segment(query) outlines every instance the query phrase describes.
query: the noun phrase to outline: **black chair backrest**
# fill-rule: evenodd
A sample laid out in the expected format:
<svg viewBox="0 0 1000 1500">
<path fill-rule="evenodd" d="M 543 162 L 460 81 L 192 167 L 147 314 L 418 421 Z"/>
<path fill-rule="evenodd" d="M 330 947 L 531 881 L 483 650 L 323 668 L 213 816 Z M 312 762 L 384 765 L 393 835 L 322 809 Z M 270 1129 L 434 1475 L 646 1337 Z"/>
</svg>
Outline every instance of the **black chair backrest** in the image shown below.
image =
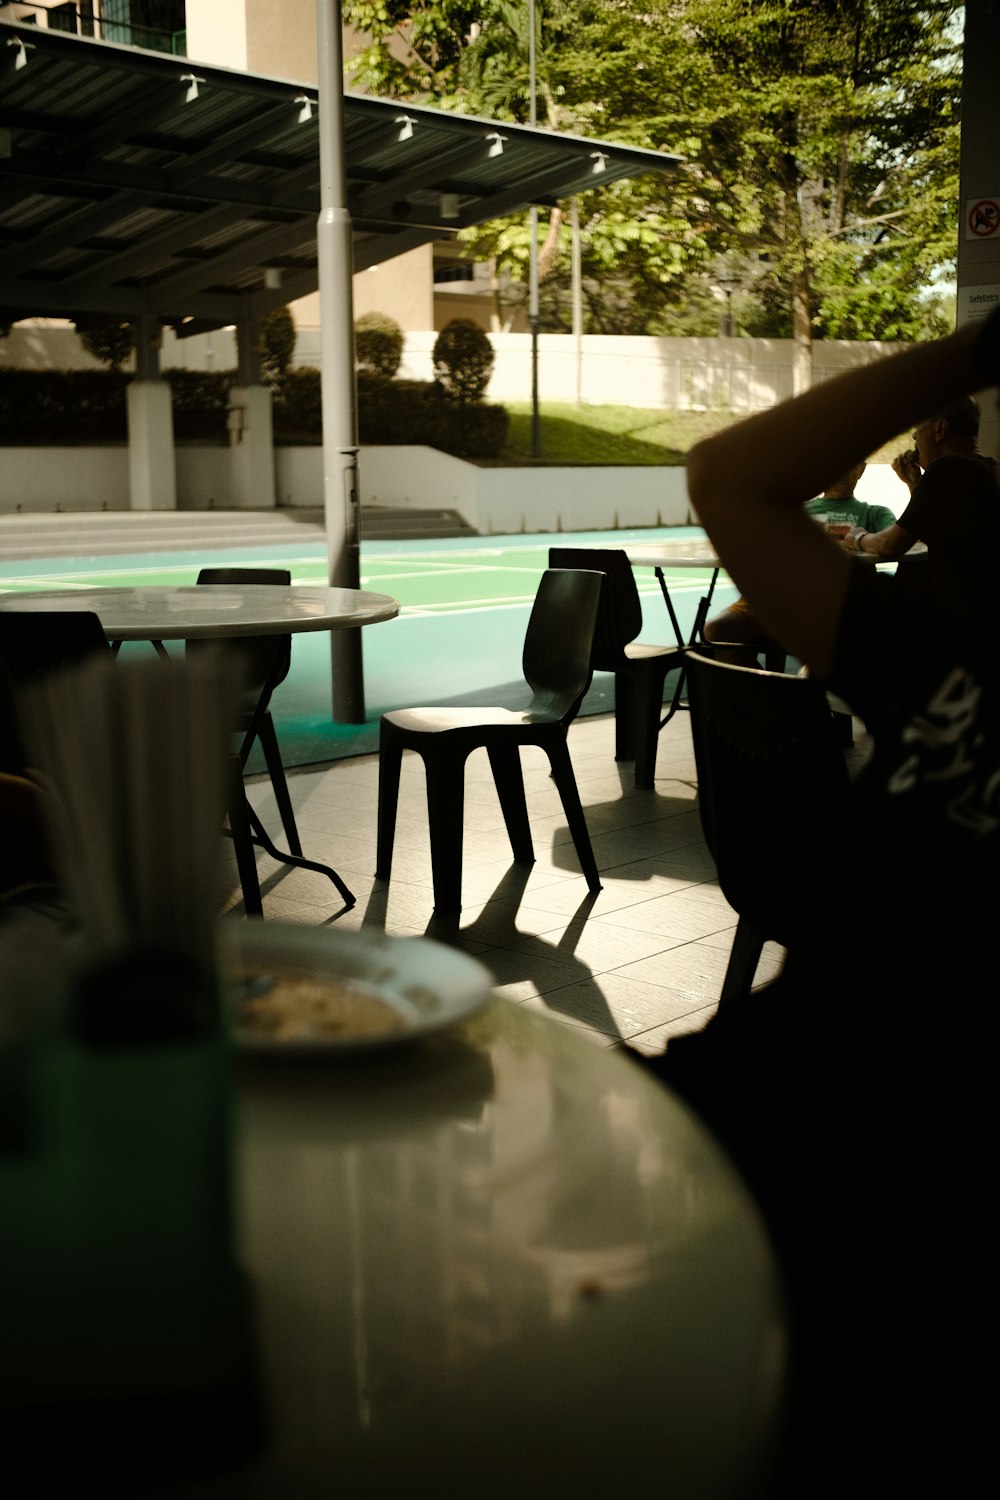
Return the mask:
<svg viewBox="0 0 1000 1500">
<path fill-rule="evenodd" d="M 728 665 L 689 651 L 685 659 L 702 828 L 717 867 L 720 885 L 731 906 L 768 936 L 787 943 L 825 895 L 842 846 L 849 779 L 843 754 L 838 745 L 826 693 L 815 679 Z"/>
<path fill-rule="evenodd" d="M 244 675 L 244 694 L 247 700 L 256 701 L 271 671 L 278 652 L 278 659 L 272 689 L 285 679 L 290 669 L 291 653 L 291 634 L 282 636 L 244 637 L 227 640 L 226 647 L 230 654 L 238 653 Z M 289 569 L 241 567 L 207 567 L 199 570 L 197 585 L 253 584 L 287 586 L 292 582 Z M 217 649 L 214 642 L 193 640 L 188 642 L 186 651 L 210 645 Z"/>
<path fill-rule="evenodd" d="M 904 554 L 898 561 L 893 579 L 895 587 L 905 593 L 906 597 L 922 602 L 930 599 L 934 593 L 931 578 L 929 553 L 925 550 Z"/>
<path fill-rule="evenodd" d="M 545 721 L 571 722 L 591 682 L 591 651 L 601 592 L 603 575 L 597 571 L 549 569 L 542 575 L 527 627 L 521 667 L 534 695 L 528 711 Z"/>
<path fill-rule="evenodd" d="M 0 610 L 0 657 L 15 683 L 22 685 L 53 672 L 75 665 L 95 653 L 109 652 L 110 648 L 98 616 L 89 611 L 60 611 Z"/>
<path fill-rule="evenodd" d="M 552 547 L 549 552 L 549 568 L 596 570 L 606 575 L 606 582 L 602 592 L 592 651 L 592 665 L 596 670 L 616 672 L 627 666 L 623 649 L 637 637 L 642 627 L 642 608 L 632 568 L 624 551 L 620 549 L 595 549 L 563 547 Z"/>
<path fill-rule="evenodd" d="M 0 769 L 16 772 L 24 768 L 25 760 L 17 724 L 17 696 L 19 690 L 52 673 L 70 668 L 95 655 L 111 652 L 98 616 L 88 611 L 5 611 L 0 614 Z"/>
</svg>

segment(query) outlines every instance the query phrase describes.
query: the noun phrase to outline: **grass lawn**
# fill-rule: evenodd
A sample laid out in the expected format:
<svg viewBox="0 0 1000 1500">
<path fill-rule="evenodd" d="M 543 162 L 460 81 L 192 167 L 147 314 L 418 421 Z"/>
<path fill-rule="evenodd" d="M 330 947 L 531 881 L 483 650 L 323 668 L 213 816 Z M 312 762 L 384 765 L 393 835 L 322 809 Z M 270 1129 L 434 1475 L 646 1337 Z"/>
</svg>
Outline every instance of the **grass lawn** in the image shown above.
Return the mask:
<svg viewBox="0 0 1000 1500">
<path fill-rule="evenodd" d="M 540 410 L 541 442 L 541 462 L 555 464 L 608 464 L 683 465 L 688 450 L 699 440 L 744 418 L 748 413 L 724 411 L 664 411 L 613 405 L 588 406 L 543 402 Z M 532 464 L 532 422 L 530 402 L 508 403 L 510 430 L 507 445 L 496 463 L 502 465 Z M 870 462 L 888 463 L 899 450 L 911 444 L 906 434 L 870 457 Z"/>
<path fill-rule="evenodd" d="M 732 423 L 737 418 L 730 412 L 701 412 L 650 410 L 615 405 L 587 406 L 544 402 L 541 407 L 541 453 L 543 463 L 681 465 L 689 448 L 700 439 Z M 508 442 L 499 463 L 531 463 L 532 423 L 530 403 L 505 403 L 511 418 Z"/>
</svg>

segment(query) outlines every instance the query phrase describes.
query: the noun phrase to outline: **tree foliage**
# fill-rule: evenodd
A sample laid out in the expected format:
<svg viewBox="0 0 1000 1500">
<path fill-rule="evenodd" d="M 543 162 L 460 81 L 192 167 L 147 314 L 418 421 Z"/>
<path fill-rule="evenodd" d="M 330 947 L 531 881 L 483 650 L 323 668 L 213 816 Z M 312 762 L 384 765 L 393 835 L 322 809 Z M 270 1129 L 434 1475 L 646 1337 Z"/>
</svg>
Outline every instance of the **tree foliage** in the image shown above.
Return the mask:
<svg viewBox="0 0 1000 1500">
<path fill-rule="evenodd" d="M 259 361 L 262 378 L 271 386 L 278 386 L 286 374 L 292 361 L 297 340 L 297 328 L 288 305 L 274 309 L 261 320 Z"/>
<path fill-rule="evenodd" d="M 806 367 L 811 337 L 909 338 L 938 332 L 932 288 L 955 256 L 960 75 L 958 6 L 941 0 L 537 0 L 537 116 L 541 125 L 679 153 L 685 162 L 675 178 L 654 174 L 580 197 L 584 285 L 589 328 L 661 333 L 691 320 L 694 307 L 717 326 L 725 289 L 756 330 L 795 334 Z M 376 91 L 500 119 L 529 119 L 526 0 L 427 0 L 422 4 L 345 0 L 345 18 L 368 33 L 369 41 L 353 62 L 355 81 Z M 506 220 L 467 232 L 470 254 L 496 256 L 498 268 L 515 288 L 527 278 L 528 242 L 524 221 Z M 556 212 L 546 241 L 542 309 L 546 326 L 564 326 L 567 317 L 568 233 Z"/>
<path fill-rule="evenodd" d="M 78 328 L 79 335 L 84 348 L 91 356 L 117 374 L 128 360 L 135 348 L 135 329 L 133 324 L 128 322 L 113 322 L 90 327 Z"/>
</svg>

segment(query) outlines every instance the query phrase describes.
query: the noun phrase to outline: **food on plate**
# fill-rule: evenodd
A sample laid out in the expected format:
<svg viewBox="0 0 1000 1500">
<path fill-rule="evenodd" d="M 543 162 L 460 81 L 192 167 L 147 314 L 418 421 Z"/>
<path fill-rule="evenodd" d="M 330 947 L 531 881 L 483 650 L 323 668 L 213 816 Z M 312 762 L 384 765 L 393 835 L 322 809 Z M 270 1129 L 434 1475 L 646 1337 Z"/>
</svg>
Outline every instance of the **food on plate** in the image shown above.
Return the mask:
<svg viewBox="0 0 1000 1500">
<path fill-rule="evenodd" d="M 245 994 L 240 1009 L 241 1023 L 248 1033 L 263 1040 L 292 1041 L 322 1041 L 387 1036 L 405 1029 L 406 1021 L 403 1015 L 361 983 L 337 977 L 319 977 L 304 971 L 286 970 L 265 975 L 257 971 L 245 971 L 240 975 Z"/>
</svg>

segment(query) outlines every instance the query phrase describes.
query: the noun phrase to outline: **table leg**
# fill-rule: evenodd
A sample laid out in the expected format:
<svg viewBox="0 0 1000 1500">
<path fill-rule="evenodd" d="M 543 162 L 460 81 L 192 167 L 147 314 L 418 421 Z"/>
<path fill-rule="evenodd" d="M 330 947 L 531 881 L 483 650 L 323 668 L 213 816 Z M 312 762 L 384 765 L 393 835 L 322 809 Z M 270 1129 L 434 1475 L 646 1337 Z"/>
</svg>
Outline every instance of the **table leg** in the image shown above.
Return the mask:
<svg viewBox="0 0 1000 1500">
<path fill-rule="evenodd" d="M 654 571 L 667 608 L 674 632 L 677 645 L 682 648 L 687 644 L 684 640 L 676 613 L 664 575 L 663 569 L 657 565 Z"/>
<path fill-rule="evenodd" d="M 280 850 L 273 843 L 258 815 L 249 802 L 246 802 L 252 841 L 267 852 L 271 857 L 283 863 L 320 873 L 330 879 L 348 907 L 354 907 L 356 898 L 334 869 L 328 865 Z"/>
<path fill-rule="evenodd" d="M 234 758 L 239 769 L 239 791 L 232 790 L 229 809 L 230 831 L 233 837 L 245 907 L 248 915 L 263 916 L 262 901 L 251 845 L 255 844 L 279 862 L 322 874 L 332 882 L 348 908 L 356 905 L 356 898 L 332 866 L 280 850 L 272 841 L 259 816 L 250 803 L 242 786 L 242 769 L 258 729 L 264 709 L 274 688 L 278 667 L 278 660 L 276 655 L 248 724 L 238 755 Z M 161 640 L 152 640 L 151 644 L 161 658 L 169 660 L 169 655 Z M 122 642 L 114 642 L 111 647 L 116 654 Z"/>
<path fill-rule="evenodd" d="M 720 570 L 717 566 L 712 572 L 707 594 L 701 598 L 689 638 L 685 642 L 662 570 L 659 566 L 655 570 L 668 609 L 678 644 L 684 651 L 697 645 L 699 628 L 707 617 Z M 686 679 L 685 669 L 682 662 L 673 696 L 665 716 L 661 719 L 659 727 L 661 731 L 667 725 L 678 710 L 688 706 L 681 701 Z"/>
</svg>

